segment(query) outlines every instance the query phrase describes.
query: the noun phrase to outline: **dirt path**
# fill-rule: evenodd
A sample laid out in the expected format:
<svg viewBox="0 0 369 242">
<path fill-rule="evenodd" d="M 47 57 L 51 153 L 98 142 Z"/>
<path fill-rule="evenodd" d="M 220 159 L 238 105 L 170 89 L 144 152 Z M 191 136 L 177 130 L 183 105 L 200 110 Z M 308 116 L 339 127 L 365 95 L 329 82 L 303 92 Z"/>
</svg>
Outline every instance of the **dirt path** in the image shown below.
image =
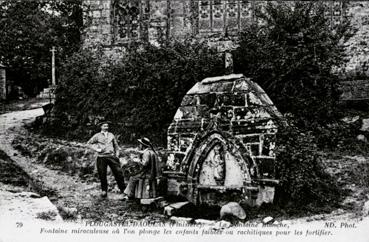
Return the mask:
<svg viewBox="0 0 369 242">
<path fill-rule="evenodd" d="M 17 153 L 12 150 L 10 143 L 12 139 L 12 133 L 10 129 L 13 127 L 21 126 L 23 122 L 32 119 L 36 116 L 42 114 L 42 109 L 35 109 L 33 110 L 4 114 L 0 116 L 0 140 L 1 148 L 5 153 L 1 151 L 0 163 L 1 165 L 0 196 L 0 209 L 1 219 L 4 221 L 11 221 L 15 220 L 20 221 L 38 219 L 46 219 L 60 221 L 62 220 L 55 205 L 51 203 L 47 196 L 42 197 L 38 194 L 30 192 L 30 181 L 29 177 L 6 153 L 14 155 L 16 157 Z M 25 164 L 26 160 L 22 160 L 22 163 Z"/>
<path fill-rule="evenodd" d="M 0 115 L 0 137 L 1 149 L 27 173 L 36 180 L 39 187 L 44 193 L 48 194 L 49 199 L 56 205 L 64 219 L 91 219 L 95 220 L 114 219 L 141 219 L 147 217 L 152 220 L 164 218 L 160 213 L 147 215 L 143 214 L 137 206 L 127 206 L 127 203 L 120 201 L 121 195 L 113 192 L 109 194 L 109 199 L 106 200 L 99 197 L 99 182 L 84 182 L 78 177 L 67 174 L 60 171 L 48 169 L 41 164 L 34 163 L 30 158 L 22 156 L 19 152 L 12 147 L 11 143 L 15 136 L 27 132 L 23 126 L 33 121 L 38 116 L 43 114 L 43 109 L 32 109 L 34 110 L 18 111 Z"/>
<path fill-rule="evenodd" d="M 49 99 L 44 99 L 33 98 L 29 99 L 20 100 L 8 101 L 1 101 L 0 104 L 0 114 L 8 113 L 17 111 L 35 109 L 40 108 L 44 105 L 50 103 Z"/>
</svg>

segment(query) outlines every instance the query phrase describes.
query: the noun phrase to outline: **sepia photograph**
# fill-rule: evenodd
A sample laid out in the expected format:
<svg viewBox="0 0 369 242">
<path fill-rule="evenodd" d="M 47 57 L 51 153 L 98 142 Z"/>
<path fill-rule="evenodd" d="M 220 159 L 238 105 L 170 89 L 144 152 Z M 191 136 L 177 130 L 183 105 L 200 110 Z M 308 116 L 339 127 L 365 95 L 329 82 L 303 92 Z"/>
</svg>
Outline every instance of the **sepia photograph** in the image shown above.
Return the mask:
<svg viewBox="0 0 369 242">
<path fill-rule="evenodd" d="M 312 1 L 258 0 L 0 0 L 0 242 L 33 241 L 206 241 L 350 241 L 369 242 L 369 1 L 337 0 Z"/>
</svg>

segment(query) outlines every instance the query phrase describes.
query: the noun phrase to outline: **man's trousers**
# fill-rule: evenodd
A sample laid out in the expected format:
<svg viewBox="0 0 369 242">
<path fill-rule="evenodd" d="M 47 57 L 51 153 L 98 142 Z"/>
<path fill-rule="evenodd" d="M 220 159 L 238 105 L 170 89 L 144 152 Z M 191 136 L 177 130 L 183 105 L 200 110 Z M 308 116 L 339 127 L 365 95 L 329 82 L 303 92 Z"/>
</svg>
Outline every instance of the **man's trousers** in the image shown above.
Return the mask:
<svg viewBox="0 0 369 242">
<path fill-rule="evenodd" d="M 97 157 L 97 169 L 98 173 L 101 183 L 101 187 L 102 191 L 106 192 L 108 191 L 107 174 L 107 166 L 109 166 L 114 176 L 118 186 L 122 193 L 123 192 L 125 188 L 123 172 L 122 171 L 119 160 L 117 157 L 109 156 L 107 157 Z"/>
</svg>

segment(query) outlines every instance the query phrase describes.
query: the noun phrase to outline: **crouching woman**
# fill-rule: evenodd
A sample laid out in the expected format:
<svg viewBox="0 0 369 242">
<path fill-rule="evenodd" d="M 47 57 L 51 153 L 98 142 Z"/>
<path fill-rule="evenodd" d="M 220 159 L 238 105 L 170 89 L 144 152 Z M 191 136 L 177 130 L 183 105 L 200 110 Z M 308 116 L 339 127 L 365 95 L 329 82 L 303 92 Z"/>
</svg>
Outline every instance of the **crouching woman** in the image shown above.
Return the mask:
<svg viewBox="0 0 369 242">
<path fill-rule="evenodd" d="M 161 177 L 161 174 L 159 162 L 159 158 L 157 153 L 154 149 L 153 146 L 148 138 L 138 139 L 139 145 L 139 149 L 144 151 L 143 152 L 141 161 L 142 169 L 139 173 L 135 175 L 130 177 L 129 182 L 124 192 L 123 200 L 131 200 L 135 198 L 140 199 L 154 198 L 157 197 L 157 182 L 159 177 Z"/>
</svg>

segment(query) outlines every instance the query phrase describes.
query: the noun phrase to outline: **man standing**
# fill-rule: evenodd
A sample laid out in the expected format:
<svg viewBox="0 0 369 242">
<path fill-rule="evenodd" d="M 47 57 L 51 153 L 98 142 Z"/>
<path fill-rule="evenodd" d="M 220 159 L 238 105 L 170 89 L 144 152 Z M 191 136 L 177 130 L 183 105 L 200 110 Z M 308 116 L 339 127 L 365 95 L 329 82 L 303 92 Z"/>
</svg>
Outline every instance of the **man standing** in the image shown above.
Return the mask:
<svg viewBox="0 0 369 242">
<path fill-rule="evenodd" d="M 87 143 L 90 147 L 98 153 L 96 164 L 99 178 L 101 182 L 101 187 L 102 191 L 101 195 L 103 198 L 107 197 L 108 186 L 107 179 L 107 166 L 109 166 L 114 176 L 120 190 L 123 192 L 125 188 L 124 179 L 119 160 L 119 147 L 117 141 L 115 137 L 112 133 L 108 132 L 109 126 L 109 122 L 102 122 L 99 124 L 101 131 L 93 136 Z"/>
<path fill-rule="evenodd" d="M 161 176 L 161 172 L 159 164 L 159 160 L 157 152 L 154 149 L 149 139 L 148 138 L 138 139 L 140 150 L 143 150 L 141 162 L 142 166 L 142 171 L 138 174 L 134 176 L 130 177 L 129 182 L 124 192 L 123 200 L 127 200 L 135 198 L 153 198 L 157 196 L 157 179 Z"/>
</svg>

